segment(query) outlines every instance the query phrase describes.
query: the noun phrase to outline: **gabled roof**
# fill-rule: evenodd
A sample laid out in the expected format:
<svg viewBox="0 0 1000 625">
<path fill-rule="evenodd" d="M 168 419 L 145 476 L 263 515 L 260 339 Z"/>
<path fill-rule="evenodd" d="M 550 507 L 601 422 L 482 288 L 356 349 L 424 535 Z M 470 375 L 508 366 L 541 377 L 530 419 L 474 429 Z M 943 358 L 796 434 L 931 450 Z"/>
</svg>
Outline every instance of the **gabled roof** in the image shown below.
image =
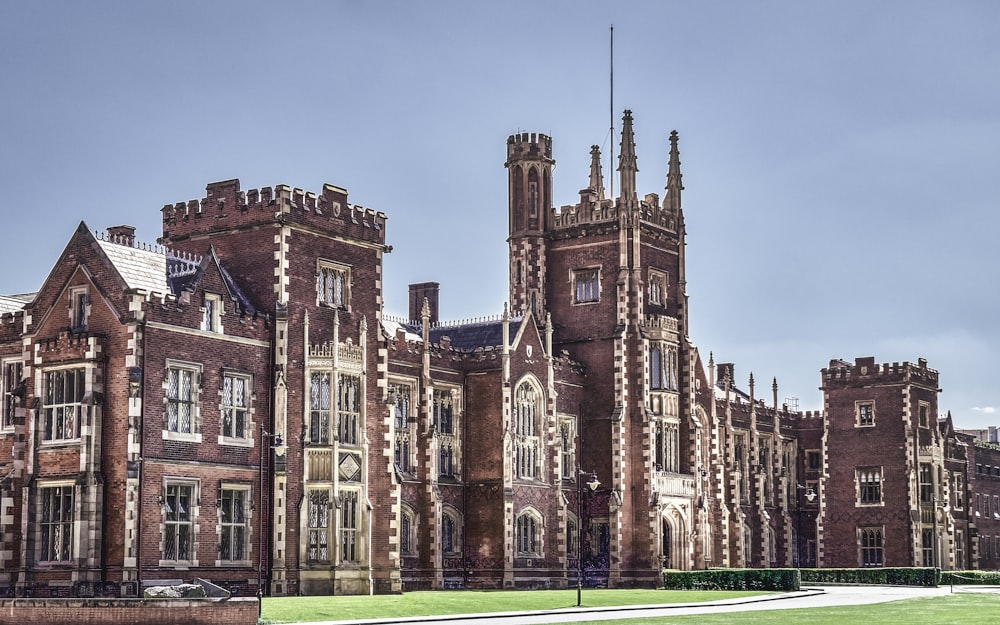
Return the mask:
<svg viewBox="0 0 1000 625">
<path fill-rule="evenodd" d="M 207 268 L 213 264 L 217 266 L 230 295 L 239 305 L 242 311 L 252 315 L 257 311 L 223 266 L 211 247 L 206 256 L 199 256 L 178 252 L 158 246 L 137 245 L 110 237 L 96 235 L 97 243 L 129 288 L 152 294 L 177 295 L 183 290 L 196 290 Z"/>
</svg>

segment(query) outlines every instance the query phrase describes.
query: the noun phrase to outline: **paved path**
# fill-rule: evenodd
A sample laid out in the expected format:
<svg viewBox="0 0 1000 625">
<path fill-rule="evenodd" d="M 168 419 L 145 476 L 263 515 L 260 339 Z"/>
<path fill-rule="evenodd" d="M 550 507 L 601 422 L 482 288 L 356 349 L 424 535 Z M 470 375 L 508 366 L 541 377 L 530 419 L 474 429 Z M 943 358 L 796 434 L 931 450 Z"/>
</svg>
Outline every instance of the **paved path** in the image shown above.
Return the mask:
<svg viewBox="0 0 1000 625">
<path fill-rule="evenodd" d="M 545 611 L 490 613 L 392 619 L 373 619 L 315 622 L 308 625 L 398 625 L 406 623 L 457 625 L 483 625 L 488 622 L 503 625 L 530 625 L 635 618 L 659 617 L 744 611 L 807 608 L 872 604 L 913 598 L 946 595 L 953 591 L 949 587 L 929 588 L 881 586 L 831 586 L 820 588 L 808 588 L 795 592 L 725 600 L 708 603 L 687 603 L 643 606 L 576 608 L 568 608 Z"/>
</svg>

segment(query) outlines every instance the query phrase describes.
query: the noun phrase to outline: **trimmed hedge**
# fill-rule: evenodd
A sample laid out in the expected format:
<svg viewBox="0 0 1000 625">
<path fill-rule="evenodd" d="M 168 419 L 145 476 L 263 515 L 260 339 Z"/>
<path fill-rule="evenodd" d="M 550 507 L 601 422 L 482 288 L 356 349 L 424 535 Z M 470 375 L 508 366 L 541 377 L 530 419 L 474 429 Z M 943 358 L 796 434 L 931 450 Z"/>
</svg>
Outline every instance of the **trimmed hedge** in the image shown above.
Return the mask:
<svg viewBox="0 0 1000 625">
<path fill-rule="evenodd" d="M 996 571 L 968 570 L 970 571 L 947 571 L 941 573 L 940 585 L 1000 585 L 1000 572 Z"/>
<path fill-rule="evenodd" d="M 692 571 L 663 571 L 663 577 L 665 589 L 686 590 L 758 590 L 797 591 L 800 587 L 800 572 L 796 569 L 711 569 Z"/>
<path fill-rule="evenodd" d="M 870 568 L 838 569 L 801 569 L 801 583 L 808 583 L 894 585 L 900 585 L 934 587 L 938 585 L 941 574 L 940 570 L 935 568 L 885 567 Z"/>
</svg>

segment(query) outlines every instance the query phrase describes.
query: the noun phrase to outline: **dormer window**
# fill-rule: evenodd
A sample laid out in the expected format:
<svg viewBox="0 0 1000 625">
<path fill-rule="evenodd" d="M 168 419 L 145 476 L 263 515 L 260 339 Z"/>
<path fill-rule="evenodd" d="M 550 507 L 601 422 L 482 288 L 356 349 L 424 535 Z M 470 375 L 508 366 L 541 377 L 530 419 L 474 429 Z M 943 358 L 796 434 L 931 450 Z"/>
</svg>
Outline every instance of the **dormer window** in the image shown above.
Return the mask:
<svg viewBox="0 0 1000 625">
<path fill-rule="evenodd" d="M 202 309 L 203 313 L 202 326 L 202 330 L 209 332 L 222 333 L 221 315 L 223 310 L 222 298 L 219 295 L 206 293 L 204 297 L 204 301 Z"/>
<path fill-rule="evenodd" d="M 70 290 L 70 294 L 69 311 L 71 323 L 71 329 L 76 332 L 87 330 L 87 324 L 89 304 L 88 291 L 87 287 L 77 287 Z"/>
</svg>

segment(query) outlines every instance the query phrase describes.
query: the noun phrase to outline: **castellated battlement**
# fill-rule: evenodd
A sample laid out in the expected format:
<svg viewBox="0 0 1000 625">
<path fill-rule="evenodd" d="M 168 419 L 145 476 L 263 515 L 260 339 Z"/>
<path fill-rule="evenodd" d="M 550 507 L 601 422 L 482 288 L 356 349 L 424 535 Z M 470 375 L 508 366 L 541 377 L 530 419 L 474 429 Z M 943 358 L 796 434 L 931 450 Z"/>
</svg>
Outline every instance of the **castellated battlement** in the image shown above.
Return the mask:
<svg viewBox="0 0 1000 625">
<path fill-rule="evenodd" d="M 618 221 L 620 211 L 617 200 L 600 199 L 594 190 L 587 188 L 580 191 L 581 200 L 579 204 L 563 206 L 551 209 L 551 222 L 554 230 L 578 227 L 583 225 Z M 680 222 L 677 211 L 661 207 L 658 194 L 649 193 L 639 202 L 639 219 L 641 223 L 672 232 L 677 232 Z"/>
<path fill-rule="evenodd" d="M 854 364 L 838 359 L 831 360 L 829 367 L 822 369 L 822 376 L 824 387 L 849 386 L 860 384 L 906 382 L 912 382 L 937 385 L 939 376 L 938 371 L 927 367 L 927 359 L 919 358 L 916 364 L 908 362 L 876 363 L 874 357 L 855 358 Z"/>
<path fill-rule="evenodd" d="M 540 133 L 520 133 L 507 137 L 507 154 L 508 162 L 517 159 L 540 160 L 552 161 L 552 138 Z"/>
<path fill-rule="evenodd" d="M 166 205 L 161 209 L 163 224 L 163 238 L 176 240 L 194 236 L 275 224 L 297 224 L 354 239 L 384 244 L 386 217 L 384 213 L 348 203 L 346 190 L 326 183 L 319 194 L 284 185 L 242 191 L 238 178 L 207 184 L 205 197 Z"/>
</svg>

